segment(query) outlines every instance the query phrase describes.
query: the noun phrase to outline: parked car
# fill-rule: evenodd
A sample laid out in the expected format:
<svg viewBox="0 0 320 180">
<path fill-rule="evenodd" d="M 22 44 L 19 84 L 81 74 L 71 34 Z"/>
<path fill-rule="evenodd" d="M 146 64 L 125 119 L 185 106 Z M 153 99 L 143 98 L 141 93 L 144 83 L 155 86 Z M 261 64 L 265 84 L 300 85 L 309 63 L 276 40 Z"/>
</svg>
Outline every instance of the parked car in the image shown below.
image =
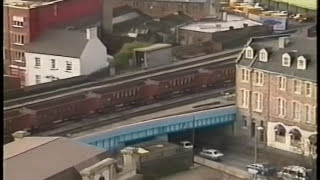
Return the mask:
<svg viewBox="0 0 320 180">
<path fill-rule="evenodd" d="M 282 168 L 282 170 L 277 173 L 277 175 L 278 179 L 283 180 L 308 180 L 310 179 L 312 170 L 311 169 L 307 169 L 304 167 L 292 165 L 291 166 L 287 166 Z"/>
<path fill-rule="evenodd" d="M 254 164 L 251 164 L 246 166 L 246 167 L 248 171 L 248 172 L 252 172 L 257 171 L 257 174 L 260 175 L 267 176 L 274 175 L 276 173 L 276 169 L 268 164 L 266 163 L 258 163 Z"/>
<path fill-rule="evenodd" d="M 221 160 L 221 157 L 225 155 L 223 154 L 219 151 L 214 149 L 204 149 L 200 152 L 200 156 L 210 159 L 215 160 Z"/>
<path fill-rule="evenodd" d="M 194 148 L 193 144 L 189 141 L 181 141 L 180 144 L 182 147 L 189 149 L 193 149 Z"/>
</svg>

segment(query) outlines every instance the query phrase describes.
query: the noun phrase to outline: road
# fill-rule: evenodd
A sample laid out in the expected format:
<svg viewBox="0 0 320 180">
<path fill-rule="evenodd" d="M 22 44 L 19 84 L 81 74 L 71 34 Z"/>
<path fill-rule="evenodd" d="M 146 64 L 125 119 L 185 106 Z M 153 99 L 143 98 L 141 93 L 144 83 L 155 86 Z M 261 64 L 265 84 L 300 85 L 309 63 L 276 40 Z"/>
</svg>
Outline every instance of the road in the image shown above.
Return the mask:
<svg viewBox="0 0 320 180">
<path fill-rule="evenodd" d="M 201 165 L 196 164 L 189 169 L 190 170 L 179 172 L 178 173 L 165 177 L 159 179 L 161 180 L 243 180 L 243 179 L 233 176 L 229 174 L 224 173 L 220 171 L 209 168 Z"/>
</svg>

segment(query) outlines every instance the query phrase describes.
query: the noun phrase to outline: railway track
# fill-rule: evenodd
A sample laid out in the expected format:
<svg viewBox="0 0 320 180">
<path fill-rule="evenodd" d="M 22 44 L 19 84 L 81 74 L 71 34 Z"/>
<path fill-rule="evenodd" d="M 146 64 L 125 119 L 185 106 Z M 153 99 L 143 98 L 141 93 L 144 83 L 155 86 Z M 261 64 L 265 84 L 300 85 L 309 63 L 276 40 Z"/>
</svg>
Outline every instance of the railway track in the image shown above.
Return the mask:
<svg viewBox="0 0 320 180">
<path fill-rule="evenodd" d="M 103 126 L 118 122 L 134 117 L 156 112 L 159 111 L 169 109 L 174 107 L 183 105 L 198 101 L 204 100 L 210 98 L 218 97 L 225 93 L 234 93 L 234 86 L 230 85 L 228 87 L 212 90 L 206 91 L 202 93 L 194 95 L 193 97 L 188 97 L 184 96 L 178 99 L 177 98 L 169 100 L 165 102 L 160 102 L 149 105 L 144 106 L 133 109 L 131 109 L 121 112 L 114 113 L 109 115 L 103 115 L 100 117 L 91 118 L 87 118 L 81 121 L 72 123 L 57 129 L 51 128 L 50 130 L 36 133 L 33 135 L 38 136 L 70 136 L 70 134 L 73 134 Z"/>
<path fill-rule="evenodd" d="M 171 74 L 198 68 L 206 67 L 213 64 L 218 63 L 226 62 L 230 61 L 231 62 L 236 59 L 237 55 L 240 51 L 240 49 L 235 49 L 237 50 L 232 50 L 222 54 L 216 55 L 209 55 L 197 58 L 194 58 L 188 61 L 178 63 L 172 66 L 157 68 L 146 72 L 138 73 L 129 77 L 124 76 L 124 77 L 117 78 L 110 80 L 106 80 L 99 82 L 81 85 L 79 86 L 67 88 L 63 90 L 58 90 L 54 92 L 44 93 L 37 96 L 26 97 L 13 100 L 5 101 L 4 104 L 4 111 L 23 107 L 29 105 L 60 98 L 75 94 L 80 93 L 88 92 L 92 90 L 128 83 L 133 81 L 144 80 L 166 74 Z"/>
</svg>

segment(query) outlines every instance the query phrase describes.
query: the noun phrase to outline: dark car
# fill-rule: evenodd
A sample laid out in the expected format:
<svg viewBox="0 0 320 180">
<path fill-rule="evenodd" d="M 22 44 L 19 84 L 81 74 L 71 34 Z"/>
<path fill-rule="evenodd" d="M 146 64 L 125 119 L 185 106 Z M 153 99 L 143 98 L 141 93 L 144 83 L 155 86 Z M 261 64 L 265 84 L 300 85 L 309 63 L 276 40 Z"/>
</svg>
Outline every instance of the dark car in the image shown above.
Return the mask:
<svg viewBox="0 0 320 180">
<path fill-rule="evenodd" d="M 276 173 L 276 169 L 265 163 L 259 163 L 255 164 L 251 164 L 246 166 L 246 168 L 249 172 L 253 170 L 257 171 L 258 176 L 259 175 L 268 176 L 274 175 Z"/>
</svg>

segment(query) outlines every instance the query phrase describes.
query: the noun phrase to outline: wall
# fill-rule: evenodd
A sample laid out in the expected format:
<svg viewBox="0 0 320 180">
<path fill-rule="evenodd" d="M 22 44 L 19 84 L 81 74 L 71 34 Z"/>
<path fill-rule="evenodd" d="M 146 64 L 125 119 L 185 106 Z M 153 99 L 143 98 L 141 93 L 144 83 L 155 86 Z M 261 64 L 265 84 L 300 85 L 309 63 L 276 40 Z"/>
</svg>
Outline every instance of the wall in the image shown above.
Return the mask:
<svg viewBox="0 0 320 180">
<path fill-rule="evenodd" d="M 26 86 L 34 85 L 35 83 L 35 75 L 41 75 L 41 83 L 48 82 L 52 81 L 48 78 L 44 78 L 47 76 L 52 76 L 60 78 L 58 79 L 63 79 L 81 75 L 80 74 L 80 62 L 78 58 L 74 58 L 58 56 L 41 54 L 31 53 L 26 53 L 26 62 L 27 60 L 26 69 L 27 67 L 26 76 Z M 66 72 L 66 61 L 71 61 L 72 63 L 72 68 L 71 72 Z M 36 57 L 40 58 L 41 64 L 40 68 L 35 68 L 35 57 Z M 57 70 L 51 70 L 51 59 L 55 59 L 56 60 L 56 64 Z"/>
<path fill-rule="evenodd" d="M 195 31 L 188 30 L 182 29 L 178 29 L 179 39 L 179 43 L 182 45 L 187 45 L 194 44 L 202 42 L 204 42 L 212 40 L 212 34 L 214 33 L 207 33 Z"/>
<path fill-rule="evenodd" d="M 147 67 L 155 67 L 163 65 L 166 65 L 172 63 L 172 48 L 164 48 L 162 49 L 149 52 L 144 52 L 146 53 L 146 57 Z"/>
<path fill-rule="evenodd" d="M 98 38 L 94 38 L 89 40 L 80 58 L 81 60 L 81 72 L 80 70 L 81 75 L 88 74 L 89 74 L 103 68 L 108 67 L 109 64 L 107 60 L 107 50 L 105 46 L 103 44 Z"/>
</svg>

